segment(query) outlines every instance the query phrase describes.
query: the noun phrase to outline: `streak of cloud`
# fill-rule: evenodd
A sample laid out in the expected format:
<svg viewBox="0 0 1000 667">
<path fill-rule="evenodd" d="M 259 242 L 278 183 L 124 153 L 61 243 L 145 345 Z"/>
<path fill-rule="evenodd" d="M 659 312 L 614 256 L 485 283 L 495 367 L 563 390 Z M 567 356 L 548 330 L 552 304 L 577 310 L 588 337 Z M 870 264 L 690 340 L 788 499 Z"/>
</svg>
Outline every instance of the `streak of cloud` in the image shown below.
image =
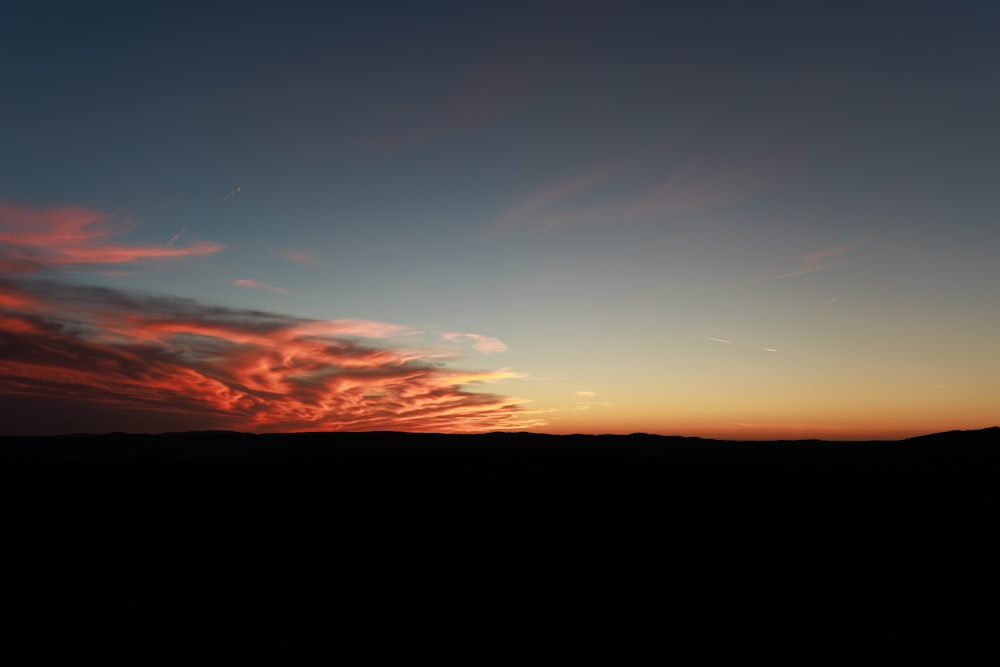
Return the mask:
<svg viewBox="0 0 1000 667">
<path fill-rule="evenodd" d="M 237 186 L 223 197 L 221 198 L 220 202 L 225 202 L 229 200 L 237 195 L 241 192 L 241 187 Z"/>
<path fill-rule="evenodd" d="M 170 247 L 179 239 L 186 230 L 186 228 L 182 228 L 182 229 L 172 236 L 170 240 L 168 241 L 167 246 Z"/>
<path fill-rule="evenodd" d="M 574 411 L 586 411 L 596 407 L 610 408 L 614 405 L 611 402 L 591 400 L 585 400 L 581 401 L 578 401 L 574 407 Z M 575 391 L 574 395 L 582 399 L 593 399 L 597 397 L 597 392 L 588 390 Z"/>
<path fill-rule="evenodd" d="M 743 280 L 729 285 L 729 287 L 788 279 L 835 267 L 847 261 L 843 255 L 856 248 L 869 244 L 875 238 L 869 234 L 843 244 L 808 253 L 800 258 L 799 265 L 796 269 L 784 273 Z M 827 306 L 835 303 L 839 298 L 834 296 L 824 302 Z"/>
<path fill-rule="evenodd" d="M 151 259 L 161 259 L 217 253 L 224 248 L 220 244 L 198 241 L 183 247 L 143 245 L 127 246 L 109 242 L 108 238 L 123 233 L 121 226 L 115 227 L 116 217 L 77 206 L 68 206 L 40 208 L 0 202 L 0 266 L 8 273 L 29 273 L 44 268 L 98 264 L 126 264 Z"/>
<path fill-rule="evenodd" d="M 593 401 L 584 403 L 579 403 L 573 408 L 577 411 L 584 411 L 589 410 L 595 407 L 612 408 L 613 404 L 609 402 L 600 402 Z"/>
<path fill-rule="evenodd" d="M 400 325 L 376 321 L 351 318 L 329 321 L 311 321 L 302 323 L 295 326 L 294 331 L 296 335 L 315 336 L 357 336 L 367 338 L 385 339 L 415 334 L 419 332 Z"/>
<path fill-rule="evenodd" d="M 233 285 L 253 288 L 283 294 L 290 294 L 289 290 L 284 288 L 264 283 L 251 279 L 242 278 L 231 281 Z"/>
<path fill-rule="evenodd" d="M 467 340 L 472 341 L 472 347 L 479 352 L 486 354 L 497 354 L 507 351 L 508 346 L 497 338 L 478 334 L 468 333 L 447 332 L 440 335 L 443 341 L 459 342 Z"/>
<path fill-rule="evenodd" d="M 841 256 L 853 249 L 870 243 L 872 239 L 871 235 L 867 235 L 843 244 L 809 253 L 803 256 L 800 261 L 799 266 L 796 270 L 776 276 L 772 279 L 783 279 L 797 276 L 834 267 L 844 262 Z"/>
<path fill-rule="evenodd" d="M 544 188 L 512 206 L 493 221 L 492 227 L 500 229 L 518 226 L 545 229 L 566 225 L 593 224 L 601 225 L 645 222 L 722 208 L 774 191 L 784 184 L 793 164 L 792 160 L 781 157 L 764 159 L 753 162 L 719 164 L 703 160 L 693 160 L 672 172 L 664 181 L 636 197 L 621 199 L 605 204 L 582 206 L 564 205 L 569 196 L 590 190 L 611 180 L 625 170 L 627 163 L 617 162 L 592 168 Z"/>
<path fill-rule="evenodd" d="M 600 165 L 545 188 L 517 203 L 494 221 L 494 226 L 503 228 L 519 225 L 531 224 L 543 216 L 546 209 L 575 194 L 589 190 L 610 180 L 621 172 L 627 165 L 622 161 L 616 161 L 604 165 Z"/>
<path fill-rule="evenodd" d="M 287 260 L 297 263 L 309 265 L 314 265 L 320 263 L 313 251 L 309 250 L 295 250 L 283 249 L 278 251 L 278 255 Z"/>
<path fill-rule="evenodd" d="M 520 11 L 513 30 L 477 46 L 476 51 L 454 59 L 455 69 L 449 85 L 429 97 L 427 88 L 421 88 L 418 94 L 402 95 L 396 92 L 365 114 L 376 121 L 376 126 L 360 135 L 353 143 L 355 147 L 374 155 L 390 155 L 459 135 L 480 131 L 505 120 L 531 101 L 531 95 L 547 69 L 556 67 L 559 60 L 589 49 L 620 9 L 615 2 L 577 2 L 570 12 L 539 2 L 528 11 Z M 406 88 L 393 84 L 393 91 L 402 91 Z"/>
<path fill-rule="evenodd" d="M 753 347 L 751 346 L 739 343 L 735 341 L 719 337 L 706 335 L 699 333 L 693 333 L 693 335 L 706 340 L 722 344 L 731 345 L 742 348 Z M 764 346 L 756 346 L 756 349 L 768 352 L 777 352 L 776 348 Z"/>
<path fill-rule="evenodd" d="M 700 334 L 695 334 L 704 339 L 725 344 L 735 344 L 734 341 L 717 337 Z"/>
<path fill-rule="evenodd" d="M 358 137 L 354 143 L 356 147 L 376 155 L 391 155 L 454 135 L 474 131 L 487 126 L 509 113 L 533 71 L 532 64 L 524 54 L 516 53 L 508 46 L 479 59 L 464 76 L 458 77 L 451 90 L 428 102 L 422 98 L 398 99 L 389 104 L 373 110 L 370 115 L 379 120 L 377 128 Z"/>
</svg>

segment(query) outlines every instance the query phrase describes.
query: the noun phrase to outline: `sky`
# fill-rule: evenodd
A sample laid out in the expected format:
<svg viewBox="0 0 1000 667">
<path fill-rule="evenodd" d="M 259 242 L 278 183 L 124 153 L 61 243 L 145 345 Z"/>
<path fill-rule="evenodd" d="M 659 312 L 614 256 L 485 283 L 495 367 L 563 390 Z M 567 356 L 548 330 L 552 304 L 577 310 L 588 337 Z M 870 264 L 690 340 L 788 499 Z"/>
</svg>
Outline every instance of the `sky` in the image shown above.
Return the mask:
<svg viewBox="0 0 1000 667">
<path fill-rule="evenodd" d="M 1000 424 L 1000 123 L 1000 5 L 994 2 L 688 2 L 630 1 L 518 2 L 44 3 L 13 0 L 0 15 L 0 433 L 388 430 L 449 432 L 646 433 L 729 438 L 887 439 Z"/>
</svg>

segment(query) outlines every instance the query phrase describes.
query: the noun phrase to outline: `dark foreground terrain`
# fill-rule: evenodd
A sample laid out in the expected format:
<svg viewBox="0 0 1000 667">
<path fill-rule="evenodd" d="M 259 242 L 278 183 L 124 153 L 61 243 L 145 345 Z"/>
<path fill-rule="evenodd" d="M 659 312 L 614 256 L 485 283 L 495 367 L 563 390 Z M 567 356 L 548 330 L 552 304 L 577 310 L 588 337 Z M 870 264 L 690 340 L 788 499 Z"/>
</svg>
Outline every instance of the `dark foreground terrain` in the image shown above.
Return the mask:
<svg viewBox="0 0 1000 667">
<path fill-rule="evenodd" d="M 0 439 L 0 486 L 3 502 L 0 650 L 8 665 L 114 665 L 243 664 L 249 659 L 288 665 L 576 665 L 585 661 L 611 665 L 777 665 L 990 664 L 997 655 L 997 482 L 1000 471 L 1000 428 L 881 443 L 732 443 L 648 436 L 412 435 L 394 433 L 271 435 L 204 433 Z"/>
</svg>

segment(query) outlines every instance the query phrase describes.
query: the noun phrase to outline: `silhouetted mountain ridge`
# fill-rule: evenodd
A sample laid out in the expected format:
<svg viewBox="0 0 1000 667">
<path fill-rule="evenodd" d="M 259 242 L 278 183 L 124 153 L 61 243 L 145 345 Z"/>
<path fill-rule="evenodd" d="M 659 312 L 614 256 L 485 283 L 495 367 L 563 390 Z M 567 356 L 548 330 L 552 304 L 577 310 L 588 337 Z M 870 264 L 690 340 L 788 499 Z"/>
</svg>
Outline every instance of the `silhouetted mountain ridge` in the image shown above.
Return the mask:
<svg viewBox="0 0 1000 667">
<path fill-rule="evenodd" d="M 213 657 L 226 664 L 248 659 L 305 664 L 559 665 L 580 663 L 659 664 L 880 665 L 927 656 L 941 664 L 969 664 L 972 655 L 992 651 L 999 553 L 992 535 L 1000 469 L 996 428 L 935 434 L 899 441 L 841 442 L 807 441 L 740 442 L 642 434 L 614 435 L 347 433 L 253 434 L 230 431 L 0 439 L 0 501 L 7 507 L 2 564 L 8 576 L 0 603 L 0 627 L 7 628 L 6 654 L 25 653 L 17 665 L 181 664 Z"/>
<path fill-rule="evenodd" d="M 478 456 L 499 454 L 530 457 L 561 456 L 658 456 L 695 458 L 709 456 L 729 460 L 771 457 L 804 457 L 831 454 L 881 457 L 890 456 L 995 456 L 992 445 L 1000 440 L 1000 426 L 970 431 L 951 431 L 898 440 L 845 441 L 801 440 L 737 441 L 684 436 L 637 433 L 628 435 L 592 434 L 555 435 L 530 432 L 499 432 L 476 434 L 411 433 L 394 431 L 354 432 L 253 433 L 233 431 L 208 431 L 149 433 L 70 434 L 61 436 L 0 436 L 0 459 L 94 460 L 183 459 L 243 460 L 249 458 L 307 458 L 369 454 Z"/>
<path fill-rule="evenodd" d="M 946 439 L 956 441 L 968 441 L 985 442 L 988 438 L 1000 444 L 1000 426 L 993 426 L 980 429 L 968 430 L 954 430 L 906 438 L 900 442 L 910 442 L 923 441 L 937 439 Z"/>
</svg>

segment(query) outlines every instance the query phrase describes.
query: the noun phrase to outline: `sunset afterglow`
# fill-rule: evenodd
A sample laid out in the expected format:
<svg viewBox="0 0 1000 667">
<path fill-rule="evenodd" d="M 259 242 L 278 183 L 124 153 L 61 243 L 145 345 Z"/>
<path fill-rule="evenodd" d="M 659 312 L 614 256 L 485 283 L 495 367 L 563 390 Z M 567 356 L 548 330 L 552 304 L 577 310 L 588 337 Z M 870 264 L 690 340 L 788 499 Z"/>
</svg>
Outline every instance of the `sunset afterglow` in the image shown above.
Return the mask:
<svg viewBox="0 0 1000 667">
<path fill-rule="evenodd" d="M 942 430 L 983 428 L 999 423 L 1000 198 L 994 176 L 1000 97 L 993 82 L 1000 54 L 986 3 L 870 11 L 836 5 L 807 13 L 795 3 L 736 4 L 728 11 L 651 2 L 429 3 L 338 13 L 333 6 L 222 9 L 167 5 L 137 13 L 75 6 L 59 12 L 23 5 L 0 25 L 6 135 L 0 153 L 0 434 L 221 429 L 251 431 L 392 430 L 438 432 L 652 433 L 731 438 L 899 438 Z"/>
</svg>

